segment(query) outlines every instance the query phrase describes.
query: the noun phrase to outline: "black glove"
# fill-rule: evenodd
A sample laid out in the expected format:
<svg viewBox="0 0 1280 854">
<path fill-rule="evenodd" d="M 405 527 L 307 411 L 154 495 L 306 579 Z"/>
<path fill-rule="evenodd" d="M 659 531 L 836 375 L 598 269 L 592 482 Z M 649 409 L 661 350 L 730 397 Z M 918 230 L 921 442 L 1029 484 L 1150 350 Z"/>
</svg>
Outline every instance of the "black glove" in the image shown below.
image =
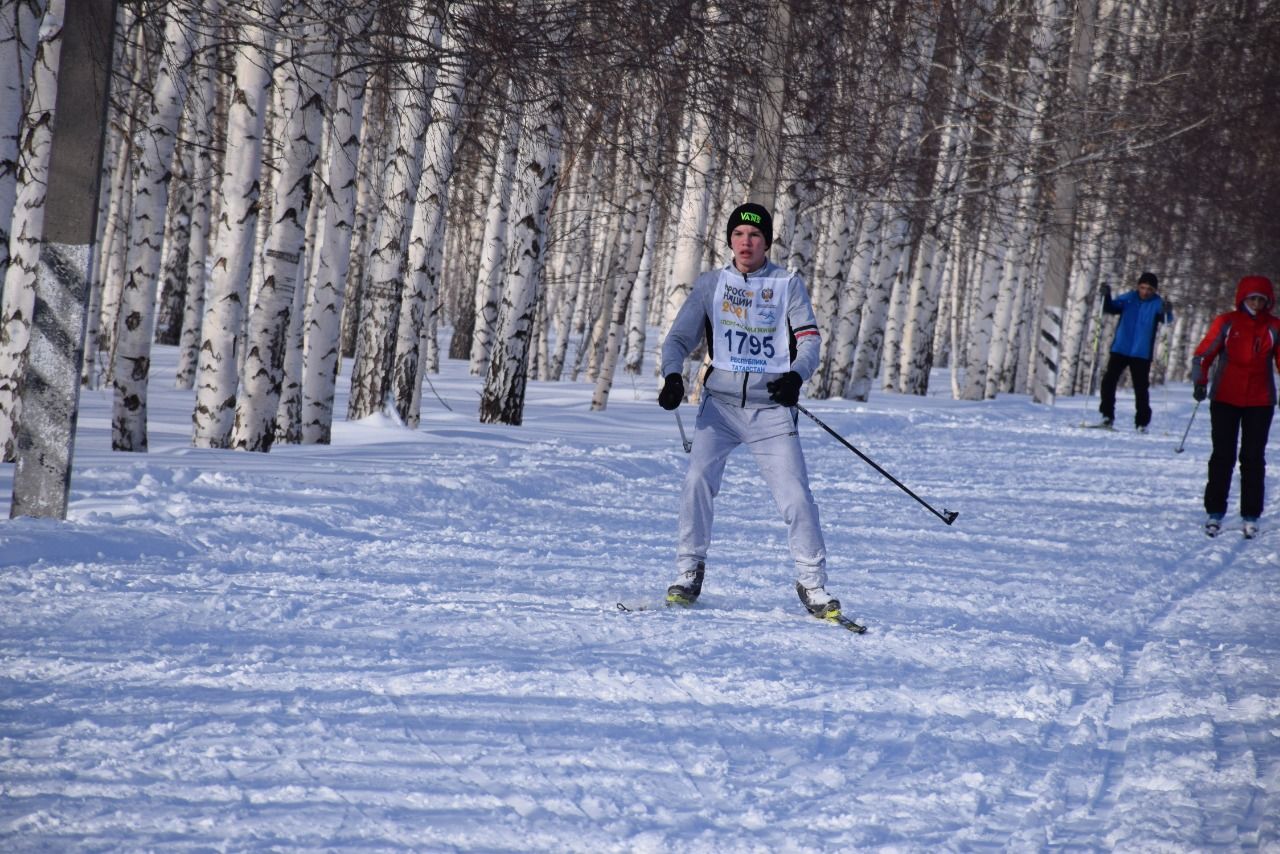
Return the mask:
<svg viewBox="0 0 1280 854">
<path fill-rule="evenodd" d="M 766 386 L 770 394 L 770 399 L 779 404 L 786 407 L 793 407 L 798 404 L 800 391 L 803 381 L 798 373 L 794 371 L 790 371 L 775 380 L 768 382 Z"/>
<path fill-rule="evenodd" d="M 1205 400 L 1207 395 L 1207 386 L 1200 384 L 1195 384 L 1193 390 L 1193 399 L 1198 402 Z"/>
<path fill-rule="evenodd" d="M 1111 290 L 1108 283 L 1102 283 L 1100 291 L 1104 298 L 1110 298 L 1111 294 Z"/>
<path fill-rule="evenodd" d="M 658 396 L 658 401 L 661 407 L 666 410 L 676 410 L 685 397 L 685 392 L 682 374 L 673 372 L 665 377 L 664 384 Z"/>
</svg>

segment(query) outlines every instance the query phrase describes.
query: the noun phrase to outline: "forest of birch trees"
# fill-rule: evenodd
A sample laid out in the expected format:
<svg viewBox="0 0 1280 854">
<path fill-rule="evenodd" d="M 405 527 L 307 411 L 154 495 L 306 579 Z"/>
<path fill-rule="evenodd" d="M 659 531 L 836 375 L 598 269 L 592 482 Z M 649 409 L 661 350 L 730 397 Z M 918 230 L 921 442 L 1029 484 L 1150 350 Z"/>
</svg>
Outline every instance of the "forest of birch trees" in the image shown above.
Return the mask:
<svg viewBox="0 0 1280 854">
<path fill-rule="evenodd" d="M 386 414 L 413 428 L 424 418 L 422 389 L 443 358 L 464 360 L 483 383 L 478 419 L 520 425 L 528 380 L 593 382 L 593 408 L 604 408 L 619 368 L 653 385 L 660 338 L 700 271 L 725 263 L 724 216 L 741 201 L 756 200 L 774 210 L 773 259 L 806 277 L 822 328 L 824 361 L 805 393 L 863 400 L 879 390 L 976 400 L 1024 392 L 1041 401 L 1090 391 L 1110 332 L 1100 313 L 1100 285 L 1122 292 L 1151 269 L 1177 317 L 1159 338 L 1154 380 L 1186 378 L 1190 350 L 1244 273 L 1280 274 L 1280 0 L 657 0 L 641 3 L 607 0 L 123 0 L 118 4 L 100 187 L 90 302 L 82 385 L 113 391 L 113 448 L 147 450 L 147 388 L 154 382 L 193 390 L 192 445 L 265 451 L 275 443 L 328 443 L 334 419 Z M 0 446 L 9 461 L 21 409 L 62 17 L 78 0 L 0 0 Z M 156 376 L 150 358 L 156 344 L 179 349 L 177 376 Z M 350 383 L 346 412 L 333 412 L 338 382 Z"/>
</svg>

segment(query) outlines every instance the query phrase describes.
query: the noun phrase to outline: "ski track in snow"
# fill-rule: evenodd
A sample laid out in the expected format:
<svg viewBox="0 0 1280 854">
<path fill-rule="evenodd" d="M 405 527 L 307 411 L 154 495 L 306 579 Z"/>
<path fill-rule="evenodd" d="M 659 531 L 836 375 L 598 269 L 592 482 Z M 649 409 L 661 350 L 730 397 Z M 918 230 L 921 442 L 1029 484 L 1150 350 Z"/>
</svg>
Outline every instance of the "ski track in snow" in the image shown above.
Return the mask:
<svg viewBox="0 0 1280 854">
<path fill-rule="evenodd" d="M 1208 423 L 1193 428 L 1185 454 L 1172 454 L 1192 406 L 1186 386 L 1156 394 L 1155 434 L 1077 430 L 1084 401 L 1042 407 L 1014 394 L 984 404 L 876 393 L 869 402 L 809 401 L 807 407 L 936 507 L 961 511 L 949 528 L 804 419 L 799 423 L 830 552 L 831 588 L 871 630 L 861 637 L 805 617 L 793 593 L 784 530 L 746 452 L 731 458 L 720 499 L 704 597 L 694 609 L 617 612 L 615 602 L 658 604 L 669 580 L 683 455 L 673 418 L 654 404 L 653 382 L 620 375 L 605 413 L 589 412 L 590 385 L 531 383 L 523 428 L 477 424 L 478 380 L 453 361 L 432 381 L 454 411 L 427 400 L 418 432 L 378 418 L 335 425 L 334 444 L 251 454 L 188 448 L 191 394 L 151 386 L 151 453 L 110 453 L 110 393 L 84 392 L 69 521 L 11 520 L 0 530 L 0 849 L 9 850 L 669 851 L 1280 850 L 1280 635 L 1280 527 L 1246 543 L 1233 528 L 1211 541 L 1198 532 Z M 156 376 L 172 376 L 174 350 L 157 348 Z M 12 491 L 12 466 L 0 466 L 0 490 Z"/>
</svg>

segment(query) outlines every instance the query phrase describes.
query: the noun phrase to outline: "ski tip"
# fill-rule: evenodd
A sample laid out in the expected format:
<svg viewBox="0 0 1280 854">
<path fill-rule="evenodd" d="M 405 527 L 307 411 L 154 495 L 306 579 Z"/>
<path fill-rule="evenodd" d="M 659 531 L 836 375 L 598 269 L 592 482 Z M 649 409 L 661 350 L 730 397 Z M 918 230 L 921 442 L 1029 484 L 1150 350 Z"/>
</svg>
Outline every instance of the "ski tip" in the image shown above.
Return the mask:
<svg viewBox="0 0 1280 854">
<path fill-rule="evenodd" d="M 944 509 L 942 519 L 949 526 L 953 524 L 960 512 L 956 511 L 950 511 Z"/>
</svg>

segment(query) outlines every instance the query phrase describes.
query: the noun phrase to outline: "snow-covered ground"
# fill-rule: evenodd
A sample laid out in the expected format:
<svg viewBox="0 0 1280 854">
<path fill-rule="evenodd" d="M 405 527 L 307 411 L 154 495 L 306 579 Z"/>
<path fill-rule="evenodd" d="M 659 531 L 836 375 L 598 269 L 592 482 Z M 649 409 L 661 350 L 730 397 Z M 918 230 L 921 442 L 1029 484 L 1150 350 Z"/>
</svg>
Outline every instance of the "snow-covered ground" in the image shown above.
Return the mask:
<svg viewBox="0 0 1280 854">
<path fill-rule="evenodd" d="M 935 506 L 961 513 L 949 528 L 807 420 L 800 424 L 831 557 L 831 588 L 871 630 L 861 637 L 803 616 L 793 590 L 784 534 L 745 451 L 730 460 L 703 600 L 696 609 L 619 613 L 615 603 L 658 603 L 670 579 L 683 454 L 674 418 L 656 406 L 652 380 L 621 377 L 605 413 L 590 412 L 588 384 L 532 384 L 523 428 L 478 424 L 478 380 L 452 361 L 431 382 L 453 411 L 425 392 L 423 428 L 413 432 L 382 420 L 336 424 L 333 446 L 280 447 L 265 455 L 189 448 L 191 393 L 151 387 L 151 453 L 111 453 L 109 393 L 84 393 L 69 521 L 0 521 L 0 850 L 682 851 L 957 850 L 1280 850 L 1280 514 L 1265 518 L 1261 537 L 1245 542 L 1234 526 L 1215 541 L 1199 532 L 1208 422 L 1201 410 L 1182 454 L 1173 453 L 1192 409 L 1187 385 L 1156 391 L 1154 432 L 1078 430 L 1096 402 L 1068 399 L 1046 408 L 1017 395 L 982 403 L 951 401 L 944 372 L 927 399 L 876 393 L 870 402 L 809 401 L 808 408 Z M 6 516 L 14 466 L 0 466 L 0 504 Z M 174 351 L 159 349 L 156 374 L 171 377 Z M 1121 395 L 1120 421 L 1131 420 L 1132 399 Z"/>
</svg>

